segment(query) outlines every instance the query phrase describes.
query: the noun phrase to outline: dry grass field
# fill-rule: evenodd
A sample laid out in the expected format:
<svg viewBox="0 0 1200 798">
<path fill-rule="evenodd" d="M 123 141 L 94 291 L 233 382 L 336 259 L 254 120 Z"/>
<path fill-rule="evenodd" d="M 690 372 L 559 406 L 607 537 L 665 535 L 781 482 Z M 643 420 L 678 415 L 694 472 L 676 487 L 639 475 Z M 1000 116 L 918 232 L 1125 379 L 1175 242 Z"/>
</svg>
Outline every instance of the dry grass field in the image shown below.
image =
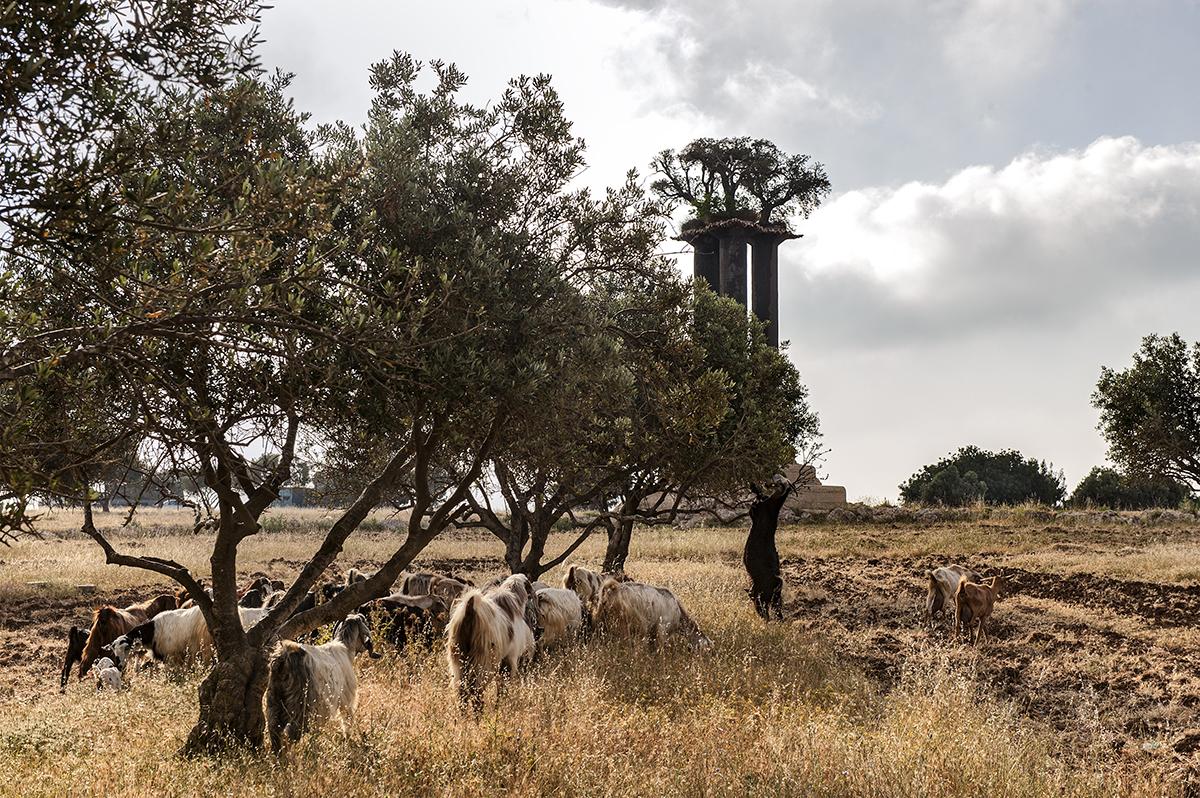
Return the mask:
<svg viewBox="0 0 1200 798">
<path fill-rule="evenodd" d="M 136 673 L 125 693 L 96 693 L 89 682 L 73 682 L 61 696 L 56 684 L 68 626 L 84 622 L 94 604 L 139 599 L 162 586 L 145 573 L 105 566 L 95 545 L 77 536 L 78 517 L 64 511 L 42 519 L 48 537 L 0 551 L 0 794 L 162 796 L 239 795 L 483 795 L 1148 796 L 1193 794 L 1200 753 L 1200 521 L 1176 515 L 1061 514 L 1025 508 L 930 524 L 812 524 L 781 529 L 779 542 L 787 583 L 787 623 L 765 625 L 752 613 L 740 560 L 744 529 L 642 530 L 635 536 L 630 574 L 674 589 L 717 645 L 707 656 L 598 639 L 542 660 L 478 720 L 460 715 L 440 651 L 411 651 L 360 664 L 360 713 L 355 727 L 314 734 L 280 758 L 258 754 L 186 761 L 174 755 L 196 715 L 196 674 Z M 949 561 L 964 561 L 988 573 L 1002 571 L 1016 583 L 997 608 L 993 640 L 975 649 L 922 628 L 925 569 Z M 312 548 L 324 511 L 279 512 L 242 549 L 240 569 L 289 579 Z M 204 573 L 207 541 L 182 530 L 186 515 L 156 510 L 115 536 L 122 548 L 171 556 Z M 417 564 L 480 576 L 498 573 L 499 544 L 482 534 L 457 535 L 434 542 Z M 379 515 L 347 547 L 338 568 L 376 564 L 395 543 L 395 521 Z M 576 560 L 596 562 L 602 552 L 599 540 L 587 543 Z M 97 584 L 97 595 L 81 595 L 80 583 Z"/>
</svg>

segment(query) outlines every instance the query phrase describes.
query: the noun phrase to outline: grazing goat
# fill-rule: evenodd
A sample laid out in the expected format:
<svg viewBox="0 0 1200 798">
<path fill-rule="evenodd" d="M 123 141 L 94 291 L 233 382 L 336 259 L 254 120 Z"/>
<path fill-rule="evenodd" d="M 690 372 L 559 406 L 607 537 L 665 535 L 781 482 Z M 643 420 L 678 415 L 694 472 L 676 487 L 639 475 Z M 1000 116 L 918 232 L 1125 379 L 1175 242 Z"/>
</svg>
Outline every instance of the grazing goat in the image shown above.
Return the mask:
<svg viewBox="0 0 1200 798">
<path fill-rule="evenodd" d="M 635 582 L 620 582 L 614 579 L 606 579 L 602 585 L 596 609 L 595 621 L 597 628 L 609 633 L 647 640 L 654 649 L 672 635 L 681 635 L 693 651 L 710 649 L 713 644 L 701 631 L 672 592 L 667 589 Z"/>
<path fill-rule="evenodd" d="M 251 608 L 258 608 L 267 606 L 273 596 L 285 590 L 284 582 L 277 580 L 273 580 L 266 576 L 260 576 L 252 582 L 250 586 L 239 594 L 239 606 Z"/>
<path fill-rule="evenodd" d="M 941 612 L 945 617 L 954 607 L 954 596 L 961 578 L 966 577 L 969 582 L 978 583 L 982 581 L 982 577 L 977 573 L 961 565 L 951 565 L 938 568 L 927 572 L 928 584 L 925 619 L 930 629 L 934 629 L 934 614 Z"/>
<path fill-rule="evenodd" d="M 514 574 L 498 585 L 484 590 L 470 590 L 455 606 L 448 625 L 447 660 L 452 682 L 464 706 L 469 703 L 477 714 L 482 710 L 484 689 L 493 676 L 499 673 L 503 676 L 518 671 L 522 663 L 533 657 L 536 633 L 527 621 L 527 612 L 532 603 L 531 582 L 526 575 Z"/>
<path fill-rule="evenodd" d="M 424 572 L 406 575 L 403 579 L 399 593 L 410 596 L 429 595 L 435 595 L 445 599 L 448 604 L 452 604 L 456 600 L 465 592 L 471 588 L 470 583 L 457 577 Z"/>
<path fill-rule="evenodd" d="M 579 637 L 584 629 L 584 614 L 582 602 L 574 591 L 564 588 L 546 587 L 535 591 L 535 603 L 538 615 L 539 625 L 542 629 L 542 635 L 539 641 L 539 646 L 548 648 L 567 643 Z"/>
<path fill-rule="evenodd" d="M 267 721 L 272 750 L 278 753 L 285 739 L 295 742 L 306 731 L 314 725 L 341 715 L 345 721 L 353 722 L 357 699 L 357 680 L 353 664 L 357 655 L 365 651 L 372 658 L 379 658 L 373 646 L 367 621 L 362 615 L 352 614 L 336 626 L 331 642 L 319 646 L 283 641 L 269 663 L 267 695 Z"/>
<path fill-rule="evenodd" d="M 365 603 L 358 611 L 375 623 L 385 639 L 403 651 L 412 635 L 419 634 L 427 646 L 431 646 L 434 640 L 444 632 L 448 621 L 449 603 L 440 596 L 432 595 L 413 596 L 401 594 L 395 594 Z"/>
<path fill-rule="evenodd" d="M 177 608 L 177 597 L 170 594 L 162 594 L 150 600 L 131 605 L 123 609 L 110 606 L 102 606 L 94 611 L 90 631 L 72 626 L 68 633 L 68 649 L 60 679 L 60 689 L 66 689 L 71 667 L 76 661 L 80 662 L 78 678 L 83 679 L 99 656 L 101 648 L 164 611 Z"/>
<path fill-rule="evenodd" d="M 577 594 L 585 608 L 589 610 L 593 610 L 605 578 L 601 574 L 578 565 L 572 565 L 567 568 L 563 580 L 563 587 L 573 591 Z"/>
<path fill-rule="evenodd" d="M 133 647 L 139 643 L 149 650 L 155 660 L 162 661 L 170 665 L 182 665 L 194 660 L 207 660 L 213 657 L 213 638 L 199 607 L 194 606 L 161 613 L 151 620 L 136 627 L 113 642 L 110 646 L 120 662 L 124 663 Z M 266 616 L 268 609 L 238 607 L 242 628 L 249 628 Z"/>
<path fill-rule="evenodd" d="M 116 665 L 113 660 L 108 657 L 101 657 L 94 662 L 92 668 L 95 679 L 97 692 L 107 687 L 119 691 L 123 686 L 121 670 Z"/>
<path fill-rule="evenodd" d="M 773 612 L 777 620 L 783 621 L 783 580 L 781 574 L 781 563 L 776 544 L 776 535 L 780 511 L 795 487 L 780 475 L 776 475 L 769 493 L 765 493 L 752 484 L 751 489 L 755 496 L 749 510 L 751 524 L 743 554 L 743 563 L 751 580 L 751 586 L 748 592 L 757 613 L 765 620 L 769 621 Z"/>
<path fill-rule="evenodd" d="M 999 598 L 1003 585 L 1001 577 L 995 576 L 978 584 L 971 583 L 965 575 L 960 578 L 954 597 L 956 611 L 955 618 L 955 630 L 958 635 L 965 629 L 970 637 L 970 625 L 976 625 L 972 641 L 977 644 L 986 634 L 985 626 L 992 613 L 995 601 Z"/>
</svg>

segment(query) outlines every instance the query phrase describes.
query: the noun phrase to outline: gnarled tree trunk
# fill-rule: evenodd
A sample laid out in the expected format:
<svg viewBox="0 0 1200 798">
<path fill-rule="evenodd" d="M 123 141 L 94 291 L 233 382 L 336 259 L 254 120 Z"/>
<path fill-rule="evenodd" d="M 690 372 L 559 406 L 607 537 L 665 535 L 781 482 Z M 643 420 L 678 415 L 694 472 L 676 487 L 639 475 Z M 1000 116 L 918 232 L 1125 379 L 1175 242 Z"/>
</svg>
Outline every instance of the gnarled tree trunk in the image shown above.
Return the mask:
<svg viewBox="0 0 1200 798">
<path fill-rule="evenodd" d="M 634 523 L 632 519 L 620 519 L 610 526 L 602 569 L 604 573 L 612 574 L 623 573 L 628 556 L 633 527 Z"/>
<path fill-rule="evenodd" d="M 218 660 L 199 688 L 200 709 L 198 721 L 192 729 L 183 750 L 186 755 L 214 753 L 230 747 L 241 746 L 256 749 L 262 746 L 265 727 L 263 700 L 267 685 L 267 656 L 263 650 L 248 645 L 236 655 Z"/>
</svg>

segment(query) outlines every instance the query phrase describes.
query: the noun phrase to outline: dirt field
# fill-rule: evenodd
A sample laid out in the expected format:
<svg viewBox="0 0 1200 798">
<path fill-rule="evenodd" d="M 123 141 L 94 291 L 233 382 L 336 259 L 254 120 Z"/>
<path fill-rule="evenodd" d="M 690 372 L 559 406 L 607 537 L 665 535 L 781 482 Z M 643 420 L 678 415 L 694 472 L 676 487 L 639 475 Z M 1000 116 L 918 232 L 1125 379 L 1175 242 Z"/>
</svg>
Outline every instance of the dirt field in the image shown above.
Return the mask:
<svg viewBox="0 0 1200 798">
<path fill-rule="evenodd" d="M 838 695 L 839 716 L 870 727 L 872 708 L 895 691 L 902 701 L 920 695 L 932 714 L 947 710 L 928 678 L 957 680 L 1007 718 L 1005 728 L 1041 741 L 1054 766 L 1105 775 L 1100 794 L 1192 794 L 1200 769 L 1200 587 L 1191 576 L 1199 566 L 1200 526 L 1194 518 L 1074 517 L 1013 512 L 920 525 L 828 524 L 796 526 L 780 531 L 789 621 L 777 633 L 762 629 L 743 594 L 740 551 L 745 532 L 736 529 L 646 530 L 637 535 L 629 572 L 676 588 L 727 656 L 753 675 L 755 656 L 737 651 L 775 644 L 804 648 L 804 678 L 788 674 L 785 656 L 774 675 L 804 682 L 806 692 L 829 689 Z M 124 605 L 162 588 L 134 572 L 105 568 L 88 541 L 76 540 L 63 525 L 63 540 L 30 541 L 0 555 L 0 712 L 17 709 L 25 725 L 58 706 L 57 679 L 69 625 L 85 623 L 92 608 L 102 602 Z M 927 569 L 959 561 L 987 574 L 1002 573 L 1012 589 L 997 607 L 990 640 L 976 648 L 950 639 L 948 620 L 931 632 L 922 623 Z M 303 531 L 282 531 L 247 541 L 242 560 L 244 572 L 291 578 L 313 541 Z M 435 542 L 419 565 L 482 576 L 498 573 L 498 544 L 478 534 Z M 169 520 L 123 536 L 123 544 L 168 553 L 202 571 L 203 542 L 170 529 Z M 373 566 L 395 539 L 384 524 L 359 538 L 338 563 L 339 568 Z M 433 651 L 408 679 L 426 680 L 442 699 L 444 668 Z M 72 587 L 76 580 L 96 582 L 98 594 L 84 596 Z M 579 553 L 582 562 L 598 558 L 601 544 L 594 540 Z M 13 729 L 0 720 L 0 748 L 12 745 Z M 88 686 L 73 683 L 66 697 L 86 695 Z M 442 789 L 458 795 L 460 783 Z M 882 790 L 877 794 L 921 794 Z M 178 701 L 193 700 L 185 689 Z"/>
</svg>

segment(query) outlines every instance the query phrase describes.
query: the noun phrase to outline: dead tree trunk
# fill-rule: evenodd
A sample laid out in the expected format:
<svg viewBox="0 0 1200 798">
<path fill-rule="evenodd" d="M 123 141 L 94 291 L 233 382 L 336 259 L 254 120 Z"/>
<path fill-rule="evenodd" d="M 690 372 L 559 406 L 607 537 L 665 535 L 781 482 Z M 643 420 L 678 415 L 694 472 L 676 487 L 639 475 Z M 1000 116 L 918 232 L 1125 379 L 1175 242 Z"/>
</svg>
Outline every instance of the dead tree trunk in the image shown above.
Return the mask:
<svg viewBox="0 0 1200 798">
<path fill-rule="evenodd" d="M 780 559 L 776 545 L 776 536 L 779 514 L 791 490 L 791 485 L 776 485 L 774 491 L 765 495 L 757 487 L 752 488 L 756 497 L 750 508 L 751 525 L 743 556 L 743 562 L 751 580 L 750 597 L 758 614 L 765 620 L 770 620 L 772 609 L 777 620 L 782 620 L 782 581 Z"/>
</svg>

